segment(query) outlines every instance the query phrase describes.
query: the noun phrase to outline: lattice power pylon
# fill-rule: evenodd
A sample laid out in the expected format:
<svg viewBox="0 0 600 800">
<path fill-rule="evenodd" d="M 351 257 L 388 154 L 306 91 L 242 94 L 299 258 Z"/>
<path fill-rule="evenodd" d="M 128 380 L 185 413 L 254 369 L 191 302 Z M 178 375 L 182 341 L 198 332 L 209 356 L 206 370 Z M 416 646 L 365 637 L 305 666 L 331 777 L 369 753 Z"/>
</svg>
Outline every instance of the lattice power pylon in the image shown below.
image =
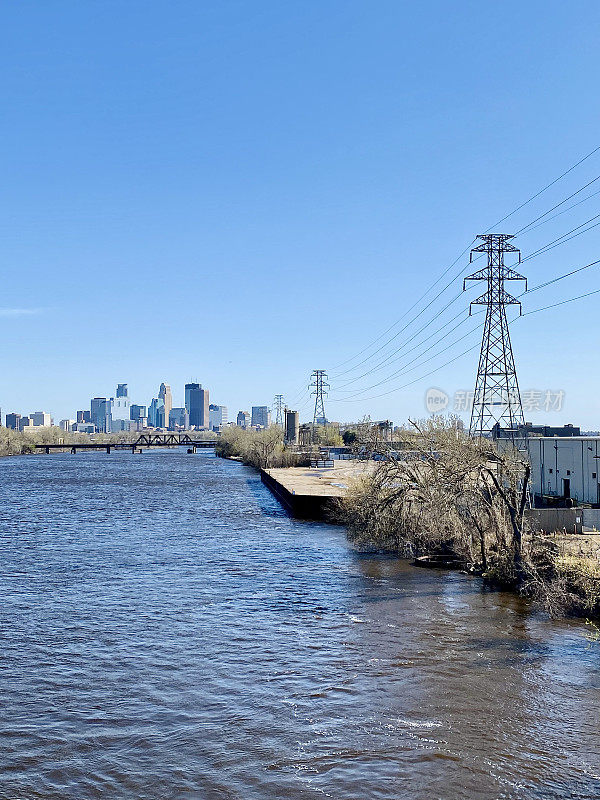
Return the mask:
<svg viewBox="0 0 600 800">
<path fill-rule="evenodd" d="M 508 305 L 518 305 L 521 311 L 521 302 L 504 290 L 505 281 L 523 280 L 527 289 L 526 278 L 511 268 L 504 265 L 504 253 L 516 253 L 521 262 L 520 251 L 511 244 L 512 235 L 502 234 L 484 234 L 477 237 L 482 243 L 471 251 L 471 262 L 474 253 L 487 253 L 487 266 L 465 278 L 464 291 L 467 281 L 487 280 L 487 291 L 470 304 L 469 314 L 473 305 L 486 305 L 487 309 L 483 335 L 470 424 L 470 434 L 477 436 L 490 435 L 496 425 L 508 431 L 511 439 L 519 435 L 519 428 L 525 424 L 505 308 Z"/>
<path fill-rule="evenodd" d="M 275 424 L 279 426 L 283 427 L 283 417 L 284 399 L 282 394 L 276 394 L 274 400 L 274 405 L 276 413 L 276 417 Z"/>
<path fill-rule="evenodd" d="M 327 390 L 330 386 L 327 382 L 327 373 L 323 370 L 314 370 L 311 376 L 312 381 L 308 388 L 312 390 L 311 394 L 315 395 L 315 403 L 313 419 L 313 439 L 314 441 L 315 426 L 319 424 L 323 425 L 326 424 L 326 418 L 324 404 L 324 397 L 327 396 Z"/>
</svg>

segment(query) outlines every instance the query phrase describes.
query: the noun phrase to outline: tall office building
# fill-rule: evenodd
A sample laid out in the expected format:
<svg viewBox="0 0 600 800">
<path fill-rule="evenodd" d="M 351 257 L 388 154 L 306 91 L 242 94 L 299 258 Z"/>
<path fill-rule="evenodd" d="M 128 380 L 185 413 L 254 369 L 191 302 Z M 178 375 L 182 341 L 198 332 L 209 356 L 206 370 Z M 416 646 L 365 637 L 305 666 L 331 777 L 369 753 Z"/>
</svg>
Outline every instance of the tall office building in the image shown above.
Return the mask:
<svg viewBox="0 0 600 800">
<path fill-rule="evenodd" d="M 96 397 L 91 400 L 90 415 L 91 421 L 95 426 L 97 431 L 101 433 L 107 433 L 111 432 L 112 426 L 112 415 L 111 411 L 112 401 L 104 397 Z"/>
<path fill-rule="evenodd" d="M 163 410 L 162 423 L 157 427 L 168 427 L 169 421 L 169 415 L 173 406 L 171 389 L 169 384 L 161 383 L 158 396 L 163 402 Z"/>
<path fill-rule="evenodd" d="M 209 426 L 210 430 L 219 429 L 227 425 L 228 417 L 227 407 L 213 404 L 209 404 Z"/>
<path fill-rule="evenodd" d="M 91 412 L 88 410 L 80 410 L 76 412 L 77 419 L 77 423 L 91 423 Z"/>
<path fill-rule="evenodd" d="M 187 430 L 189 427 L 189 415 L 186 408 L 172 408 L 169 414 L 169 429 L 172 430 L 182 429 Z"/>
<path fill-rule="evenodd" d="M 118 384 L 115 399 L 111 398 L 112 404 L 111 411 L 112 415 L 111 430 L 115 432 L 129 429 L 130 413 L 130 401 L 127 390 L 127 384 Z"/>
<path fill-rule="evenodd" d="M 20 425 L 21 415 L 17 413 L 10 413 L 6 415 L 6 427 L 15 430 L 19 430 Z"/>
<path fill-rule="evenodd" d="M 251 417 L 249 412 L 239 411 L 237 415 L 237 426 L 246 429 L 250 427 L 251 421 Z"/>
<path fill-rule="evenodd" d="M 185 406 L 189 415 L 189 423 L 191 428 L 208 428 L 210 424 L 209 415 L 209 393 L 208 389 L 203 389 L 200 383 L 189 383 L 185 385 Z"/>
<path fill-rule="evenodd" d="M 146 406 L 137 404 L 132 404 L 130 407 L 130 419 L 134 421 L 138 421 L 142 419 L 147 419 L 148 413 Z"/>
<path fill-rule="evenodd" d="M 154 428 L 165 427 L 164 404 L 163 400 L 159 398 L 153 398 L 148 409 L 148 422 L 149 426 Z"/>
<path fill-rule="evenodd" d="M 252 412 L 251 423 L 252 427 L 259 426 L 267 429 L 271 423 L 271 415 L 267 406 L 259 406 L 257 407 L 252 407 Z"/>
</svg>

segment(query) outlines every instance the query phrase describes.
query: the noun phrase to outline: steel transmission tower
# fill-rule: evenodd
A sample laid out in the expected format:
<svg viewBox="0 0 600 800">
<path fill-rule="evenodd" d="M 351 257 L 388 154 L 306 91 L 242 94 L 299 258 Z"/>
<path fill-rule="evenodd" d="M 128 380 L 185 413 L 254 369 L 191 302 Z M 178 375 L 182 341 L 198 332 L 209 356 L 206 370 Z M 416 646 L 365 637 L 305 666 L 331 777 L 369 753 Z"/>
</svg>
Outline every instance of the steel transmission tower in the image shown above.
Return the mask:
<svg viewBox="0 0 600 800">
<path fill-rule="evenodd" d="M 326 396 L 329 385 L 327 382 L 327 373 L 323 370 L 314 370 L 311 376 L 312 381 L 308 388 L 313 390 L 311 392 L 315 397 L 315 403 L 313 421 L 313 439 L 314 437 L 314 431 L 315 427 L 318 423 L 325 424 L 326 418 L 324 404 L 324 396 Z"/>
<path fill-rule="evenodd" d="M 283 407 L 284 409 L 283 394 L 276 394 L 274 400 L 274 404 L 276 412 L 276 417 L 275 424 L 283 427 Z"/>
<path fill-rule="evenodd" d="M 521 312 L 521 302 L 504 290 L 505 281 L 523 280 L 527 289 L 526 278 L 511 268 L 504 265 L 504 253 L 516 253 L 521 262 L 520 251 L 511 244 L 512 235 L 500 234 L 484 234 L 477 237 L 482 243 L 471 251 L 470 262 L 473 258 L 473 253 L 487 253 L 487 266 L 464 279 L 463 292 L 466 287 L 466 281 L 487 281 L 487 291 L 470 304 L 469 315 L 473 305 L 486 305 L 487 309 L 474 395 L 469 434 L 479 436 L 490 434 L 495 425 L 510 431 L 513 440 L 524 420 L 505 307 L 509 305 L 518 305 Z"/>
</svg>

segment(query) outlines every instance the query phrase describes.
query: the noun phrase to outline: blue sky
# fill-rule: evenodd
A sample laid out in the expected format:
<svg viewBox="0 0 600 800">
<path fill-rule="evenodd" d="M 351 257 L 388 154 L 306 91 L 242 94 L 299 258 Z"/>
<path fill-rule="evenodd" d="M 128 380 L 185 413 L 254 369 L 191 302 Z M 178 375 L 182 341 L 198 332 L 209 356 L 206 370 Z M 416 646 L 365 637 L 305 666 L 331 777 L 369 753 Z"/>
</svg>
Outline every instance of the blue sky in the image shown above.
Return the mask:
<svg viewBox="0 0 600 800">
<path fill-rule="evenodd" d="M 4 278 L 0 317 L 2 411 L 50 410 L 57 420 L 89 405 L 90 396 L 113 394 L 117 382 L 128 382 L 133 401 L 148 403 L 162 380 L 171 383 L 176 404 L 183 403 L 183 384 L 192 377 L 210 388 L 212 401 L 228 405 L 231 415 L 254 404 L 269 404 L 279 391 L 311 415 L 304 389 L 313 368 L 332 371 L 329 416 L 334 419 L 423 417 L 425 390 L 432 385 L 451 393 L 473 387 L 478 351 L 437 369 L 477 339 L 478 332 L 421 367 L 429 345 L 415 351 L 413 369 L 371 391 L 368 386 L 393 374 L 392 365 L 347 386 L 347 395 L 339 387 L 378 363 L 375 357 L 344 377 L 339 372 L 360 362 L 381 344 L 335 371 L 401 317 L 475 237 L 600 144 L 597 49 L 600 9 L 596 2 L 287 2 L 61 2 L 4 4 L 1 13 L 2 128 L 1 246 Z M 521 389 L 565 391 L 563 411 L 526 413 L 527 418 L 600 428 L 599 404 L 597 296 L 524 318 L 511 328 Z M 600 226 L 522 265 L 533 286 L 600 257 Z M 513 233 L 600 174 L 600 151 L 504 223 L 502 232 Z M 523 257 L 600 212 L 600 193 L 518 239 Z M 524 311 L 600 288 L 599 266 L 524 298 Z M 459 311 L 462 298 L 443 316 L 441 309 L 461 287 L 460 278 L 418 321 L 445 320 Z M 416 323 L 383 350 L 379 358 L 415 339 Z M 573 203 L 600 189 L 600 181 L 575 197 Z M 467 257 L 451 272 L 469 273 Z M 437 372 L 400 390 L 431 368 Z"/>
</svg>

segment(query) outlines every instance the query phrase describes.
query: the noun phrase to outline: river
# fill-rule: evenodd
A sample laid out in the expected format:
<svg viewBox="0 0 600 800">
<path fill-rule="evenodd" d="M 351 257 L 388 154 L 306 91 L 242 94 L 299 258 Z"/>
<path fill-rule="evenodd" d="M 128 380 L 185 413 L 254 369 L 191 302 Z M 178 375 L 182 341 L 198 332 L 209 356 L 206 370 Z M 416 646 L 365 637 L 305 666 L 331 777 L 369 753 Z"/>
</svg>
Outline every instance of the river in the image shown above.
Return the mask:
<svg viewBox="0 0 600 800">
<path fill-rule="evenodd" d="M 10 458 L 0 462 L 0 797 L 4 799 L 203 800 L 229 799 L 446 800 L 600 797 L 600 644 L 589 646 L 581 622 L 552 622 L 511 595 L 485 591 L 477 580 L 457 573 L 420 570 L 396 558 L 355 552 L 339 527 L 290 519 L 250 469 L 205 452 L 151 451 L 141 455 L 90 453 Z"/>
</svg>

